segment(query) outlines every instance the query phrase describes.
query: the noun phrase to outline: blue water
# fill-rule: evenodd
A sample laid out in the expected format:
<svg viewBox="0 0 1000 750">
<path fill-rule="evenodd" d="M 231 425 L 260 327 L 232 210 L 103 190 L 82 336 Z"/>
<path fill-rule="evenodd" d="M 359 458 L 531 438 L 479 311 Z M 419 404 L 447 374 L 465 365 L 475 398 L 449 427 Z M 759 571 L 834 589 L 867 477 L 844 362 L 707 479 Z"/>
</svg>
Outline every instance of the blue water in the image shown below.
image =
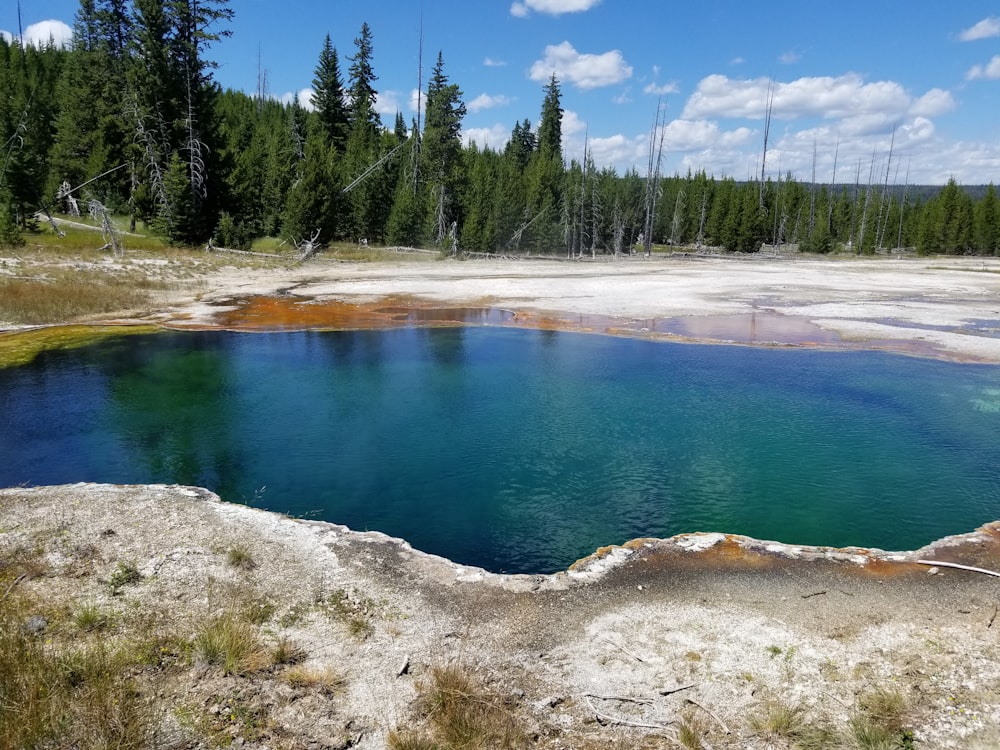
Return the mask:
<svg viewBox="0 0 1000 750">
<path fill-rule="evenodd" d="M 415 328 L 389 331 L 270 333 L 190 332 L 116 338 L 83 349 L 45 353 L 29 366 L 0 371 L 0 486 L 75 482 L 176 483 L 207 486 L 225 499 L 403 537 L 418 548 L 495 571 L 549 573 L 605 544 L 692 531 L 724 531 L 800 544 L 857 545 L 906 550 L 1000 517 L 1000 367 L 939 362 L 871 352 L 825 352 L 656 343 L 591 335 L 487 328 Z"/>
</svg>

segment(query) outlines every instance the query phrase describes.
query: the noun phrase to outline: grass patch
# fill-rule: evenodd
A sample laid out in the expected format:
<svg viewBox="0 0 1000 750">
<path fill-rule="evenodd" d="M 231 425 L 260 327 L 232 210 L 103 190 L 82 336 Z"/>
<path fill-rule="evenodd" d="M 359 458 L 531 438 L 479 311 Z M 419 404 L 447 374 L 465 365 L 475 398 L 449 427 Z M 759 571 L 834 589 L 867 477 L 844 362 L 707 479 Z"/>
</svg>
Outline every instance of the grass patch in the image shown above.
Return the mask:
<svg viewBox="0 0 1000 750">
<path fill-rule="evenodd" d="M 110 628 L 112 621 L 110 617 L 98 607 L 92 604 L 87 604 L 78 609 L 73 616 L 73 623 L 78 630 L 85 632 L 104 632 Z"/>
<path fill-rule="evenodd" d="M 271 660 L 274 665 L 292 665 L 299 664 L 307 658 L 307 653 L 292 640 L 283 636 L 277 642 L 272 649 L 271 654 Z"/>
<path fill-rule="evenodd" d="M 833 727 L 827 720 L 811 721 L 807 719 L 808 712 L 802 705 L 790 705 L 775 699 L 764 701 L 757 713 L 749 717 L 749 727 L 770 746 L 792 748 L 796 750 L 911 750 L 914 746 L 913 734 L 906 726 L 908 707 L 901 693 L 897 690 L 878 687 L 859 696 L 852 710 L 850 719 L 844 727 Z"/>
<path fill-rule="evenodd" d="M 148 289 L 137 285 L 138 279 L 124 279 L 92 272 L 80 272 L 74 275 L 51 279 L 22 279 L 0 278 L 0 320 L 23 325 L 33 325 L 65 322 L 89 315 L 111 313 L 145 307 L 151 299 Z"/>
<path fill-rule="evenodd" d="M 11 586 L 8 568 L 0 578 L 0 586 L 6 593 L 0 602 L 0 748 L 58 747 L 119 748 L 126 750 L 148 747 L 154 723 L 152 707 L 139 693 L 128 669 L 131 655 L 126 648 L 84 642 L 69 648 L 55 648 L 47 635 L 30 633 L 23 624 L 43 607 L 43 603 Z"/>
<path fill-rule="evenodd" d="M 805 726 L 805 713 L 801 706 L 793 706 L 777 701 L 769 701 L 763 705 L 761 712 L 750 717 L 750 727 L 758 734 L 770 740 L 781 738 L 792 739 L 800 735 Z"/>
<path fill-rule="evenodd" d="M 257 566 L 249 550 L 244 545 L 237 545 L 228 549 L 226 553 L 226 561 L 229 566 L 237 569 L 249 571 L 255 569 Z"/>
<path fill-rule="evenodd" d="M 160 239 L 143 236 L 126 236 L 124 257 L 116 257 L 99 249 L 103 243 L 100 233 L 68 227 L 64 237 L 47 230 L 30 236 L 26 247 L 5 251 L 0 259 L 0 321 L 22 325 L 39 325 L 70 322 L 84 317 L 147 309 L 153 301 L 152 291 L 170 289 L 180 280 L 190 279 L 225 266 L 268 267 L 284 261 L 232 255 L 215 255 L 202 250 L 166 247 Z"/>
<path fill-rule="evenodd" d="M 374 632 L 374 628 L 368 619 L 370 610 L 374 608 L 374 602 L 366 598 L 359 601 L 354 599 L 345 590 L 339 590 L 331 594 L 328 600 L 321 605 L 333 618 L 343 623 L 351 636 L 361 640 L 365 639 Z"/>
<path fill-rule="evenodd" d="M 88 227 L 60 224 L 58 235 L 46 221 L 40 221 L 38 231 L 24 233 L 23 237 L 25 245 L 30 249 L 42 248 L 64 252 L 89 253 L 110 257 L 110 250 L 100 250 L 107 243 L 97 223 L 90 216 L 80 217 L 64 216 L 63 218 Z M 135 233 L 128 233 L 129 222 L 127 217 L 114 217 L 113 222 L 121 234 L 121 241 L 126 253 L 139 250 L 150 251 L 163 250 L 166 246 L 164 240 L 145 231 L 140 225 Z"/>
<path fill-rule="evenodd" d="M 302 665 L 294 665 L 285 671 L 282 677 L 290 686 L 302 689 L 315 689 L 325 695 L 332 695 L 341 689 L 346 684 L 346 680 L 341 674 L 331 667 L 309 667 Z"/>
<path fill-rule="evenodd" d="M 682 746 L 688 750 L 703 750 L 704 746 L 701 738 L 705 731 L 704 725 L 700 721 L 690 718 L 682 718 L 678 724 L 678 740 Z"/>
<path fill-rule="evenodd" d="M 860 712 L 873 722 L 892 731 L 899 731 L 904 728 L 908 707 L 902 694 L 898 689 L 879 686 L 868 692 L 861 695 L 858 700 L 858 708 Z"/>
<path fill-rule="evenodd" d="M 486 686 L 481 677 L 462 665 L 432 668 L 428 679 L 419 683 L 416 708 L 425 726 L 414 730 L 397 730 L 389 734 L 388 745 L 392 750 L 420 750 L 427 748 L 450 750 L 506 749 L 524 746 L 528 740 L 517 716 L 506 699 Z"/>
<path fill-rule="evenodd" d="M 112 594 L 116 595 L 120 594 L 123 588 L 140 583 L 144 578 L 136 566 L 130 562 L 119 562 L 115 569 L 109 577 L 107 582 Z"/>
<path fill-rule="evenodd" d="M 855 712 L 849 723 L 849 729 L 855 746 L 860 750 L 895 750 L 912 748 L 914 744 L 913 734 L 906 726 L 909 707 L 899 689 L 879 687 L 861 695 L 858 699 Z"/>
<path fill-rule="evenodd" d="M 272 658 L 260 639 L 257 628 L 253 624 L 241 619 L 230 611 L 206 620 L 193 638 L 193 653 L 196 660 L 202 663 L 220 667 L 226 674 L 245 675 L 265 669 L 272 664 Z"/>
<path fill-rule="evenodd" d="M 277 254 L 282 253 L 292 256 L 294 249 L 287 240 L 277 237 L 261 237 L 254 240 L 250 248 L 252 252 Z"/>
</svg>

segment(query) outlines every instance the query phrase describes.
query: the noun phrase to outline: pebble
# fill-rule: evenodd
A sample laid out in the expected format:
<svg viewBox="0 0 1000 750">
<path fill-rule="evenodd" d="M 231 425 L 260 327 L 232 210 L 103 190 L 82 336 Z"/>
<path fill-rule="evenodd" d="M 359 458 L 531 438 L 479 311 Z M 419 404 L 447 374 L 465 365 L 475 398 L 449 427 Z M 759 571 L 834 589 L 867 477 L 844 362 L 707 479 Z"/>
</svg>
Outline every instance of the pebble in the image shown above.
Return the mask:
<svg viewBox="0 0 1000 750">
<path fill-rule="evenodd" d="M 39 615 L 31 616 L 25 623 L 24 628 L 26 632 L 37 635 L 43 632 L 48 627 L 48 622 L 46 618 Z"/>
</svg>

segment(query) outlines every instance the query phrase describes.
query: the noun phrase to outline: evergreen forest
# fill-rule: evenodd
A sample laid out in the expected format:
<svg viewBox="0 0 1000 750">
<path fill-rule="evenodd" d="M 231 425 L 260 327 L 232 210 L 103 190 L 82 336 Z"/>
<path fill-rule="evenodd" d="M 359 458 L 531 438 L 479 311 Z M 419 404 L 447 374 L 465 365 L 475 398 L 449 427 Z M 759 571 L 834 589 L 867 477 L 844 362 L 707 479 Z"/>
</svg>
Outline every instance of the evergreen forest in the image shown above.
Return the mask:
<svg viewBox="0 0 1000 750">
<path fill-rule="evenodd" d="M 311 108 L 220 87 L 215 77 L 211 46 L 227 35 L 234 12 L 226 0 L 80 0 L 70 49 L 0 40 L 0 244 L 17 244 L 52 213 L 116 215 L 135 227 L 139 222 L 176 245 L 250 248 L 258 237 L 279 237 L 295 245 L 351 242 L 437 248 L 446 254 L 557 254 L 572 256 L 628 253 L 655 245 L 755 253 L 766 244 L 820 253 L 835 251 L 869 254 L 903 248 L 923 253 L 1000 255 L 1000 201 L 993 185 L 971 189 L 954 183 L 930 190 L 890 183 L 893 154 L 876 164 L 842 168 L 858 175 L 853 181 L 825 185 L 788 176 L 745 181 L 698 172 L 660 176 L 661 152 L 670 148 L 652 133 L 646 173 L 597 168 L 589 154 L 582 161 L 564 159 L 560 83 L 554 75 L 539 93 L 538 120 L 519 120 L 502 149 L 484 148 L 462 142 L 462 124 L 467 110 L 460 85 L 449 78 L 443 54 L 438 53 L 423 91 L 424 111 L 408 123 L 401 113 L 385 123 L 377 109 L 376 37 L 364 23 L 349 50 L 337 50 L 328 35 L 317 53 Z"/>
</svg>

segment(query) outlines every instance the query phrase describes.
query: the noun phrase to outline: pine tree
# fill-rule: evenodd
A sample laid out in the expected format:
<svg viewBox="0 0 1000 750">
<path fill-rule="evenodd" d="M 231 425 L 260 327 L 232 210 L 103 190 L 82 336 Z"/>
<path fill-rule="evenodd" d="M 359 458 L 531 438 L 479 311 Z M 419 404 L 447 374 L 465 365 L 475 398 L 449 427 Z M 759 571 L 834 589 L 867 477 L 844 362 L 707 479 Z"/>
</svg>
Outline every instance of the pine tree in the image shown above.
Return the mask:
<svg viewBox="0 0 1000 750">
<path fill-rule="evenodd" d="M 53 196 L 64 181 L 74 187 L 103 174 L 100 180 L 88 186 L 86 195 L 96 195 L 103 204 L 113 209 L 120 209 L 129 197 L 129 174 L 119 168 L 127 163 L 127 138 L 123 118 L 130 19 L 123 0 L 82 0 L 74 25 L 72 64 L 65 66 L 56 92 L 60 110 L 55 120 L 56 137 L 49 161 L 49 177 L 46 195 Z"/>
<path fill-rule="evenodd" d="M 337 50 L 332 46 L 330 35 L 327 33 L 315 72 L 313 82 L 313 94 L 311 100 L 321 124 L 332 145 L 339 150 L 344 150 L 349 131 L 348 114 L 343 83 L 340 72 Z"/>
<path fill-rule="evenodd" d="M 562 163 L 562 128 L 561 123 L 563 112 L 561 105 L 561 91 L 559 82 L 553 72 L 551 79 L 544 89 L 545 93 L 538 132 L 538 150 L 543 157 Z"/>
<path fill-rule="evenodd" d="M 169 19 L 162 0 L 133 0 L 133 32 L 131 42 L 130 64 L 127 71 L 128 89 L 125 106 L 130 118 L 133 133 L 130 160 L 133 189 L 130 198 L 134 218 L 150 220 L 162 215 L 169 209 L 164 179 L 175 147 L 174 124 L 180 117 L 180 91 L 172 69 L 168 44 L 171 30 Z"/>
<path fill-rule="evenodd" d="M 386 236 L 389 242 L 396 245 L 409 246 L 418 246 L 423 238 L 423 228 L 425 213 L 426 197 L 421 186 L 415 192 L 413 183 L 404 169 L 397 183 L 390 213 L 387 220 Z"/>
<path fill-rule="evenodd" d="M 298 241 L 312 236 L 318 229 L 320 241 L 328 242 L 337 236 L 336 220 L 338 215 L 336 199 L 340 192 L 333 183 L 332 173 L 331 152 L 324 133 L 318 126 L 310 130 L 305 143 L 305 156 L 301 178 L 294 183 L 288 193 L 284 215 L 283 232 L 286 237 Z"/>
<path fill-rule="evenodd" d="M 973 246 L 973 204 L 968 194 L 960 188 L 954 178 L 951 178 L 934 202 L 938 204 L 940 228 L 940 251 L 948 253 L 963 254 L 971 251 Z"/>
<path fill-rule="evenodd" d="M 199 216 L 193 198 L 194 194 L 191 188 L 188 165 L 183 162 L 178 153 L 173 152 L 164 176 L 164 188 L 167 209 L 159 216 L 158 227 L 171 242 L 182 245 L 191 245 L 198 241 L 203 234 Z"/>
<path fill-rule="evenodd" d="M 219 26 L 232 20 L 233 12 L 228 6 L 229 0 L 174 0 L 171 4 L 173 27 L 172 57 L 177 69 L 177 77 L 181 84 L 182 104 L 182 118 L 178 128 L 181 140 L 179 150 L 188 170 L 192 204 L 203 228 L 214 226 L 220 200 L 221 181 L 218 177 L 218 163 L 214 161 L 218 143 L 215 103 L 220 91 L 211 74 L 218 65 L 207 58 L 207 49 L 214 42 L 231 35 L 231 30 Z"/>
<path fill-rule="evenodd" d="M 995 186 L 991 183 L 982 199 L 977 204 L 975 210 L 975 235 L 977 252 L 983 254 L 1000 255 L 1000 203 Z"/>
<path fill-rule="evenodd" d="M 355 40 L 356 53 L 351 59 L 349 88 L 351 103 L 350 112 L 350 130 L 342 165 L 344 182 L 348 184 L 360 177 L 380 159 L 382 142 L 380 135 L 383 126 L 376 108 L 377 93 L 373 84 L 377 79 L 371 65 L 373 51 L 371 31 L 366 22 Z M 376 242 L 384 237 L 394 185 L 388 182 L 385 170 L 380 169 L 370 174 L 352 188 L 347 196 L 351 217 L 343 235 Z"/>
<path fill-rule="evenodd" d="M 372 69 L 373 45 L 373 35 L 367 23 L 363 23 L 359 35 L 354 41 L 356 52 L 350 59 L 352 64 L 349 69 L 350 85 L 350 124 L 353 129 L 363 124 L 373 131 L 381 129 L 382 123 L 376 108 L 377 100 L 377 92 L 374 87 L 374 82 L 378 79 Z"/>
<path fill-rule="evenodd" d="M 136 199 L 148 201 L 144 211 L 160 214 L 162 219 L 178 213 L 168 202 L 175 197 L 178 183 L 174 174 L 171 191 L 165 190 L 166 169 L 176 172 L 175 154 L 186 168 L 190 207 L 197 219 L 194 223 L 205 235 L 212 230 L 223 197 L 220 165 L 215 156 L 219 153 L 215 103 L 220 90 L 211 77 L 216 64 L 207 57 L 208 46 L 231 33 L 224 25 L 234 17 L 227 0 L 133 0 L 133 55 L 129 72 L 130 94 L 127 103 L 134 124 L 135 162 L 142 166 L 134 174 L 136 183 L 146 183 Z"/>
<path fill-rule="evenodd" d="M 554 74 L 546 86 L 537 138 L 538 147 L 533 153 L 526 170 L 527 207 L 529 215 L 524 224 L 524 239 L 528 247 L 544 251 L 552 251 L 559 245 L 561 236 L 560 217 L 562 208 L 564 167 L 562 162 L 561 93 L 558 81 Z"/>
<path fill-rule="evenodd" d="M 53 123 L 57 115 L 56 91 L 60 75 L 70 53 L 51 44 L 41 48 L 0 39 L 0 154 L 0 200 L 4 205 L 4 222 L 20 231 L 35 227 L 35 211 L 52 203 L 45 190 L 48 173 L 48 156 L 53 146 L 55 131 Z"/>
<path fill-rule="evenodd" d="M 452 226 L 461 221 L 460 206 L 462 174 L 460 158 L 461 154 L 461 125 L 467 109 L 461 98 L 462 93 L 458 86 L 450 83 L 444 72 L 443 57 L 440 52 L 427 90 L 425 126 L 422 140 L 421 161 L 423 174 L 429 185 L 429 193 L 433 204 L 428 211 L 433 225 L 430 234 L 439 245 L 448 237 Z"/>
<path fill-rule="evenodd" d="M 513 159 L 522 170 L 526 167 L 537 147 L 537 139 L 531 128 L 531 122 L 525 118 L 522 122 L 516 122 L 504 151 L 505 157 Z"/>
</svg>

